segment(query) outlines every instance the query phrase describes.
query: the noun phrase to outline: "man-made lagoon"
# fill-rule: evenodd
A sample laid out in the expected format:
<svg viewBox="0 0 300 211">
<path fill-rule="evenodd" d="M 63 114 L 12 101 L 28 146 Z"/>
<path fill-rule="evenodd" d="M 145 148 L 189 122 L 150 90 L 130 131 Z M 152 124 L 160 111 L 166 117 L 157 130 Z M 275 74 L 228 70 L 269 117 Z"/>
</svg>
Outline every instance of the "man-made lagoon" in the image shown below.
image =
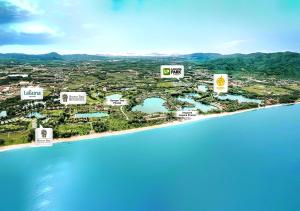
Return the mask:
<svg viewBox="0 0 300 211">
<path fill-rule="evenodd" d="M 106 100 L 119 100 L 123 97 L 122 96 L 121 94 L 114 94 L 112 95 L 106 96 Z"/>
<path fill-rule="evenodd" d="M 185 96 L 186 97 L 181 97 L 177 98 L 179 101 L 186 102 L 194 105 L 190 107 L 184 107 L 183 110 L 200 110 L 204 112 L 207 112 L 212 110 L 216 110 L 217 108 L 211 105 L 207 105 L 200 102 L 195 101 L 193 98 L 194 97 L 199 97 L 200 95 L 195 93 L 195 94 L 192 93 Z"/>
<path fill-rule="evenodd" d="M 132 109 L 132 111 L 138 111 L 149 114 L 160 112 L 168 112 L 168 109 L 163 105 L 165 102 L 165 100 L 160 98 L 148 98 L 144 100 L 143 104 L 134 106 Z"/>
<path fill-rule="evenodd" d="M 218 99 L 223 100 L 236 100 L 240 103 L 246 102 L 249 103 L 254 103 L 261 104 L 262 102 L 262 101 L 257 99 L 253 99 L 247 98 L 241 95 L 234 95 L 229 94 L 225 95 L 217 96 Z"/>
</svg>

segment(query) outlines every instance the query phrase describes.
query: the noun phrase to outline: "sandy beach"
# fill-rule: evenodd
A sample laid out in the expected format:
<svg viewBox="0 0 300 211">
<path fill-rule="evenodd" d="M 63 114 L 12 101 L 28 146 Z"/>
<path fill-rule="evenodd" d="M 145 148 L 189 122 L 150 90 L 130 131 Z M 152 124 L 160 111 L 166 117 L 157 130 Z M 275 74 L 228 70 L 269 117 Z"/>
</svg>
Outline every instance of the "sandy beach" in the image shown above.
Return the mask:
<svg viewBox="0 0 300 211">
<path fill-rule="evenodd" d="M 149 130 L 166 127 L 168 127 L 191 122 L 204 120 L 209 119 L 222 117 L 232 115 L 263 109 L 274 108 L 274 107 L 291 105 L 300 104 L 300 102 L 296 102 L 298 103 L 286 104 L 279 104 L 261 107 L 249 109 L 241 110 L 233 112 L 226 112 L 214 114 L 200 115 L 197 116 L 189 119 L 183 119 L 157 125 L 145 127 L 131 129 L 120 131 L 109 131 L 101 133 L 95 133 L 87 135 L 79 136 L 75 136 L 68 138 L 62 138 L 54 139 L 52 144 L 56 144 L 68 142 L 81 141 L 91 139 L 101 138 L 102 137 L 113 136 L 132 133 Z M 28 143 L 24 144 L 12 145 L 0 147 L 0 152 L 11 150 L 21 149 L 26 148 L 32 147 L 36 147 L 38 146 L 33 143 Z"/>
</svg>

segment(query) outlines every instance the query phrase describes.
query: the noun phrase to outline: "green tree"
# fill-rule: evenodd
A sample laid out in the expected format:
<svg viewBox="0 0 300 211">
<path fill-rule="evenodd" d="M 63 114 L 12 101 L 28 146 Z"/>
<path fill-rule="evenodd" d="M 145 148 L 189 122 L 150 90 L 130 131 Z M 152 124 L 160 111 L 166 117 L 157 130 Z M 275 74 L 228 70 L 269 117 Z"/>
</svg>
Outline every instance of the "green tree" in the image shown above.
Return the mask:
<svg viewBox="0 0 300 211">
<path fill-rule="evenodd" d="M 0 145 L 4 145 L 5 144 L 5 140 L 4 139 L 0 139 Z"/>
<path fill-rule="evenodd" d="M 35 136 L 35 130 L 33 129 L 32 128 L 29 132 L 28 137 L 27 141 L 28 139 L 28 143 L 29 142 L 33 141 Z"/>
<path fill-rule="evenodd" d="M 107 128 L 106 124 L 100 121 L 96 122 L 94 122 L 93 125 L 93 130 L 94 128 L 95 132 L 99 132 L 97 133 L 107 131 L 108 128 Z"/>
</svg>

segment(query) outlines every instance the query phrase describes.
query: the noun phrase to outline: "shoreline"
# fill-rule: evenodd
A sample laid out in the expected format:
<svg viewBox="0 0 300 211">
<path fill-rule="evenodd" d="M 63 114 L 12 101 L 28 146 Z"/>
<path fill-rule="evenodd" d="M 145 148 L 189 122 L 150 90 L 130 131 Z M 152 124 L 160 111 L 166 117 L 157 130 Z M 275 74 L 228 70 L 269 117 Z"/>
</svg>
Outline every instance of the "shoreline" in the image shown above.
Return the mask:
<svg viewBox="0 0 300 211">
<path fill-rule="evenodd" d="M 88 140 L 100 138 L 105 137 L 122 135 L 145 131 L 161 128 L 179 125 L 193 122 L 222 117 L 253 111 L 283 106 L 293 105 L 300 104 L 300 102 L 296 102 L 294 103 L 282 104 L 278 104 L 261 107 L 242 110 L 232 112 L 228 112 L 212 114 L 202 115 L 204 114 L 197 115 L 196 117 L 189 119 L 176 120 L 174 121 L 156 125 L 144 127 L 130 129 L 119 131 L 110 131 L 99 133 L 95 133 L 87 135 L 78 136 L 74 136 L 67 138 L 58 138 L 53 140 L 53 145 L 55 144 L 71 142 Z M 27 148 L 36 147 L 40 147 L 32 143 L 27 143 L 23 144 L 11 145 L 0 147 L 0 152 Z M 43 147 L 45 146 L 40 146 Z"/>
</svg>

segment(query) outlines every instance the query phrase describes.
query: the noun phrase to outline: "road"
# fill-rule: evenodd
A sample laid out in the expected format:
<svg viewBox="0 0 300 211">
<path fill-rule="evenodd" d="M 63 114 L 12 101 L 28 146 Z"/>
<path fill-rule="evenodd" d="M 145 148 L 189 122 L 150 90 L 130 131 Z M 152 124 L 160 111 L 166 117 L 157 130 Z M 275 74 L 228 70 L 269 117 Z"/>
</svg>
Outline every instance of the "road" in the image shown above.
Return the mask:
<svg viewBox="0 0 300 211">
<path fill-rule="evenodd" d="M 123 106 L 121 106 L 120 109 L 122 113 L 123 113 L 126 118 L 126 120 L 129 120 L 128 116 L 126 114 L 123 110 Z"/>
</svg>

